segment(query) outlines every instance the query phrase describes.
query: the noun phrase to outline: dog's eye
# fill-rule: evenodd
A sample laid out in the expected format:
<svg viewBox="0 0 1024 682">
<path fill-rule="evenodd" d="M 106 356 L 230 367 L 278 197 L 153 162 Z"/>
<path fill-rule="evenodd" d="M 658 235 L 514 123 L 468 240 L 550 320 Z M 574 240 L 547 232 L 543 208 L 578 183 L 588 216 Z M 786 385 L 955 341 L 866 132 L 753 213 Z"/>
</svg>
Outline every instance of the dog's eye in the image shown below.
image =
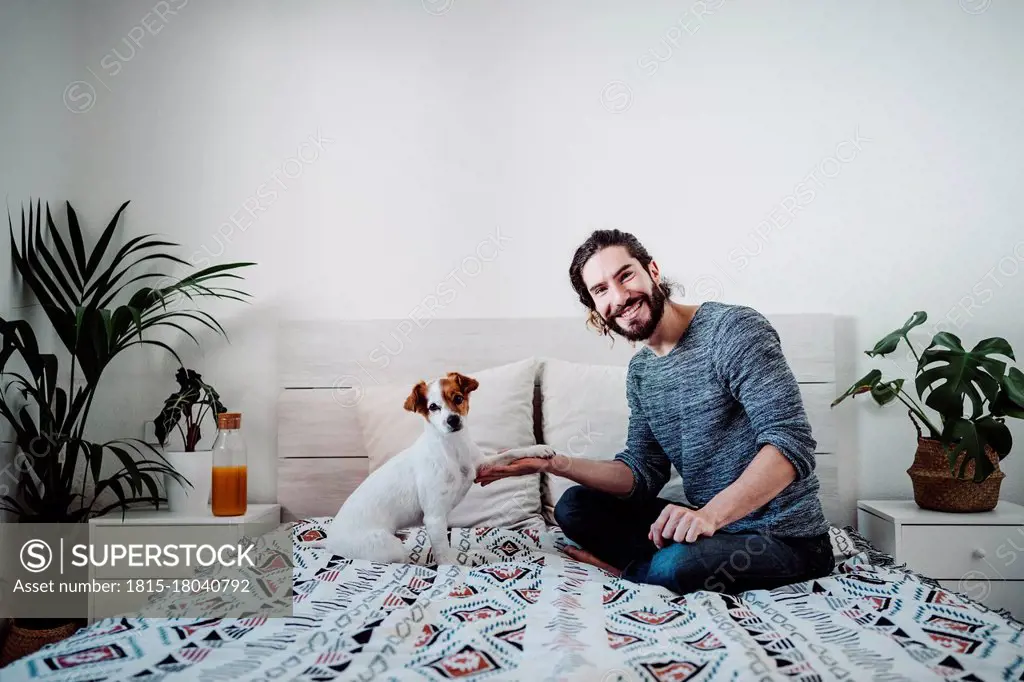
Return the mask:
<svg viewBox="0 0 1024 682">
<path fill-rule="evenodd" d="M 431 403 L 428 409 L 431 411 L 436 411 L 440 409 L 438 405 L 434 403 Z"/>
<path fill-rule="evenodd" d="M 460 395 L 456 395 L 453 400 L 456 405 L 458 405 L 462 403 L 464 398 Z"/>
</svg>

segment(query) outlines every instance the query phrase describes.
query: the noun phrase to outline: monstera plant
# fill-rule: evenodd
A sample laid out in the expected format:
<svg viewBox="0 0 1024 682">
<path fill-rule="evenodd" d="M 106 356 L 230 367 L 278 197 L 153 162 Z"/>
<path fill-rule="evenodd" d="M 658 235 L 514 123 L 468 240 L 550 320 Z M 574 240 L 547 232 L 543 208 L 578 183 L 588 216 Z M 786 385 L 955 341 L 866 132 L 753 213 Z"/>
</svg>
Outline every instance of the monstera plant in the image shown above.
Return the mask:
<svg viewBox="0 0 1024 682">
<path fill-rule="evenodd" d="M 1012 437 L 1005 418 L 1024 418 L 1024 373 L 1005 360 L 1015 361 L 1012 347 L 1005 339 L 996 337 L 981 340 L 968 351 L 956 335 L 945 331 L 936 333 L 927 347 L 919 354 L 909 339 L 908 332 L 928 320 L 925 312 L 917 311 L 899 328 L 888 334 L 866 353 L 870 357 L 884 357 L 896 351 L 902 341 L 906 343 L 917 362 L 913 385 L 916 400 L 904 387 L 905 378 L 884 378 L 881 370 L 873 369 L 833 401 L 832 408 L 847 398 L 868 392 L 881 407 L 899 401 L 905 405 L 918 433 L 918 452 L 910 471 L 915 487 L 915 498 L 922 507 L 952 511 L 976 511 L 995 506 L 1001 474 L 997 465 L 1012 449 Z M 924 407 L 938 415 L 938 422 L 930 418 Z M 936 453 L 943 470 L 936 469 Z M 926 437 L 918 422 L 928 431 Z"/>
<path fill-rule="evenodd" d="M 17 273 L 39 303 L 59 342 L 66 348 L 69 367 L 59 374 L 57 354 L 43 352 L 28 321 L 0 319 L 0 415 L 14 432 L 15 463 L 0 472 L 0 511 L 12 512 L 18 522 L 81 522 L 141 502 L 159 505 L 164 500 L 155 483 L 161 475 L 180 478 L 158 449 L 138 438 L 94 443 L 86 434 L 91 407 L 104 370 L 125 350 L 137 345 L 156 346 L 168 352 L 182 365 L 174 348 L 151 335 L 160 328 L 176 329 L 199 343 L 185 325 L 197 323 L 227 337 L 223 327 L 209 314 L 194 307 L 195 300 L 204 297 L 244 301 L 246 292 L 213 284 L 223 279 L 243 279 L 233 271 L 254 263 L 226 263 L 174 278 L 160 272 L 141 272 L 143 264 L 176 264 L 192 270 L 191 264 L 163 250 L 178 245 L 147 234 L 129 239 L 117 251 L 111 246 L 127 203 L 122 204 L 90 250 L 73 206 L 66 204 L 66 233 L 56 227 L 48 204 L 44 214 L 38 202 L 22 213 L 19 236 L 9 215 L 11 250 Z M 156 280 L 156 288 L 139 283 L 147 279 Z"/>
</svg>

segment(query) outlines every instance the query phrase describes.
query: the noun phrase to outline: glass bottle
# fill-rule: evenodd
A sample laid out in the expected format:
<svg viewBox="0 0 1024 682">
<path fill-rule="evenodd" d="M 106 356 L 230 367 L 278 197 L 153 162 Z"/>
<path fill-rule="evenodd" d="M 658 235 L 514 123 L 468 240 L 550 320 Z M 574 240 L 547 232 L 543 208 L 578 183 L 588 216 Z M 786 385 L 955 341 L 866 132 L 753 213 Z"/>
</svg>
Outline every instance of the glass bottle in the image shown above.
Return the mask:
<svg viewBox="0 0 1024 682">
<path fill-rule="evenodd" d="M 241 412 L 225 412 L 217 415 L 218 433 L 212 449 L 212 512 L 214 516 L 240 516 L 245 514 L 247 509 L 247 449 L 240 430 L 241 420 Z"/>
</svg>

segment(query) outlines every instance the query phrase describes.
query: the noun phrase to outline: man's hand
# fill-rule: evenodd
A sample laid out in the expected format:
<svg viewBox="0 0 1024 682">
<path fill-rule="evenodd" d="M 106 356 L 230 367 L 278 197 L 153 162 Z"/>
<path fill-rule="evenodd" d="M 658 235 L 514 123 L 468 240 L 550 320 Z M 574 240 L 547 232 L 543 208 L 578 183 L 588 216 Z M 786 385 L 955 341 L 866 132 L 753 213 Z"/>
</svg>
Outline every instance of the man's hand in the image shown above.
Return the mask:
<svg viewBox="0 0 1024 682">
<path fill-rule="evenodd" d="M 663 548 L 670 541 L 693 543 L 701 536 L 711 537 L 717 529 L 707 512 L 703 510 L 695 510 L 669 503 L 663 510 L 658 518 L 651 527 L 648 538 L 659 548 Z"/>
<path fill-rule="evenodd" d="M 482 485 L 486 485 L 499 479 L 511 476 L 526 475 L 548 470 L 552 460 L 556 454 L 552 447 L 545 445 L 535 445 L 517 448 L 508 448 L 500 450 L 493 456 L 488 457 L 485 462 L 479 467 L 475 481 Z"/>
<path fill-rule="evenodd" d="M 485 464 L 478 469 L 475 481 L 481 485 L 485 486 L 495 481 L 506 477 L 527 475 L 544 471 L 550 466 L 551 458 L 525 457 L 505 465 L 497 465 Z"/>
<path fill-rule="evenodd" d="M 587 487 L 614 495 L 624 496 L 629 494 L 634 485 L 634 476 L 631 469 L 624 462 L 616 460 L 589 460 L 557 452 L 549 446 L 540 445 L 499 451 L 495 456 L 489 457 L 479 466 L 475 481 L 484 486 L 502 478 L 532 474 L 541 472 L 561 477 Z"/>
</svg>

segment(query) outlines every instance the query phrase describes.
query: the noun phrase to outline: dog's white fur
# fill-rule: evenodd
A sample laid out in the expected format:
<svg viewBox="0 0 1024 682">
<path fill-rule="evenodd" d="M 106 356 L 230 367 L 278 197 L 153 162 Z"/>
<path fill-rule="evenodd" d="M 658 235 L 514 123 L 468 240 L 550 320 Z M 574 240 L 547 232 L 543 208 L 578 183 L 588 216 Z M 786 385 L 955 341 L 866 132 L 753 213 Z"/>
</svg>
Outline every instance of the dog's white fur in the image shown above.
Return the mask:
<svg viewBox="0 0 1024 682">
<path fill-rule="evenodd" d="M 554 451 L 544 445 L 513 449 L 487 458 L 470 437 L 467 414 L 459 416 L 455 405 L 448 404 L 444 398 L 441 379 L 418 384 L 428 406 L 423 432 L 413 444 L 374 470 L 346 500 L 335 516 L 328 531 L 328 539 L 320 544 L 339 556 L 383 563 L 403 563 L 408 559 L 402 543 L 394 534 L 397 530 L 422 524 L 427 532 L 438 564 L 456 563 L 456 557 L 448 540 L 448 514 L 467 494 L 481 464 L 501 465 L 523 457 L 552 457 Z M 479 384 L 473 378 L 451 372 L 446 378 L 457 383 L 464 401 Z M 416 386 L 405 405 L 411 412 L 416 410 L 417 390 Z"/>
</svg>

